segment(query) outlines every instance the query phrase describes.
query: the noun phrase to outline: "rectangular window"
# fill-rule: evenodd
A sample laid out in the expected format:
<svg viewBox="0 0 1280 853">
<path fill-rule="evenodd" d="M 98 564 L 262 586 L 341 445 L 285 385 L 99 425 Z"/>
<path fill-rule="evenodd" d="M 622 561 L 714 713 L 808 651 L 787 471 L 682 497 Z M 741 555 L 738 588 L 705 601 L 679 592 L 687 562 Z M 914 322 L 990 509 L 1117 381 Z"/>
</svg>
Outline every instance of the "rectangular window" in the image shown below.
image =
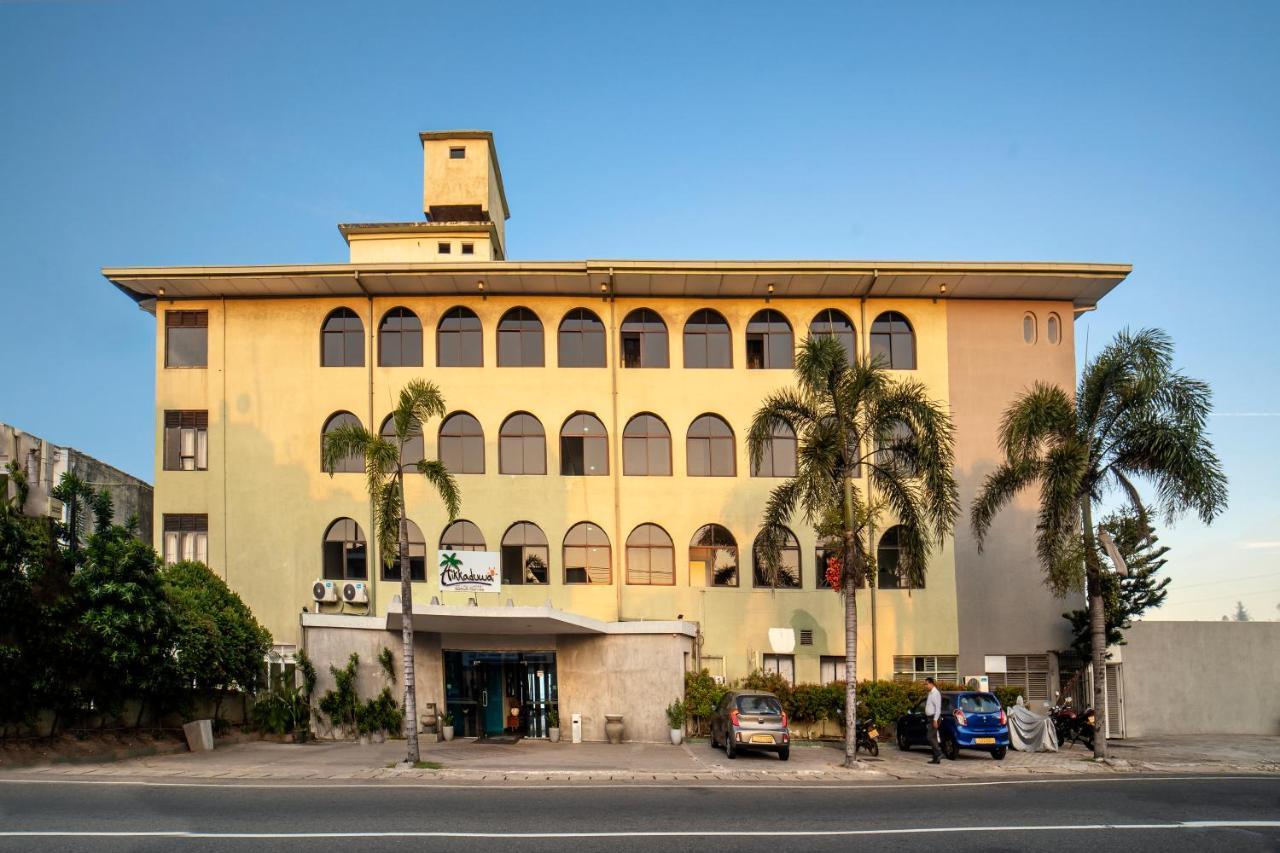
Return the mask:
<svg viewBox="0 0 1280 853">
<path fill-rule="evenodd" d="M 748 335 L 746 342 L 746 360 L 748 369 L 763 369 L 765 366 L 765 349 L 763 335 Z"/>
<path fill-rule="evenodd" d="M 447 242 L 438 242 L 438 254 L 451 254 L 451 243 Z"/>
<path fill-rule="evenodd" d="M 894 681 L 921 681 L 927 676 L 933 676 L 937 682 L 957 683 L 959 679 L 956 656 L 947 656 L 928 655 L 924 656 L 894 656 Z"/>
<path fill-rule="evenodd" d="M 166 368 L 197 367 L 207 367 L 208 331 L 208 311 L 165 311 L 166 336 L 165 363 Z"/>
<path fill-rule="evenodd" d="M 1018 687 L 1029 703 L 1047 701 L 1050 697 L 1049 686 L 1050 682 L 1049 659 L 1048 655 L 1006 655 L 1006 671 L 1002 673 L 988 673 L 989 687 L 1010 686 Z"/>
<path fill-rule="evenodd" d="M 450 159 L 465 159 L 466 153 L 465 147 L 450 147 L 449 154 Z"/>
<path fill-rule="evenodd" d="M 461 254 L 466 255 L 474 255 L 474 243 L 461 243 Z"/>
<path fill-rule="evenodd" d="M 195 561 L 208 564 L 208 517 L 204 514 L 163 514 L 163 559 L 166 566 L 181 561 Z"/>
<path fill-rule="evenodd" d="M 183 411 L 167 410 L 164 415 L 164 470 L 175 471 L 202 471 L 208 468 L 208 411 L 187 410 Z"/>
<path fill-rule="evenodd" d="M 765 672 L 776 673 L 780 675 L 790 684 L 795 685 L 795 660 L 793 655 L 764 654 L 762 668 Z"/>
<path fill-rule="evenodd" d="M 623 359 L 623 366 L 626 368 L 639 368 L 641 365 L 641 337 L 639 333 L 627 333 L 622 335 Z"/>
<path fill-rule="evenodd" d="M 820 684 L 830 684 L 834 682 L 841 682 L 845 681 L 846 663 L 844 656 L 825 656 L 820 657 Z"/>
</svg>

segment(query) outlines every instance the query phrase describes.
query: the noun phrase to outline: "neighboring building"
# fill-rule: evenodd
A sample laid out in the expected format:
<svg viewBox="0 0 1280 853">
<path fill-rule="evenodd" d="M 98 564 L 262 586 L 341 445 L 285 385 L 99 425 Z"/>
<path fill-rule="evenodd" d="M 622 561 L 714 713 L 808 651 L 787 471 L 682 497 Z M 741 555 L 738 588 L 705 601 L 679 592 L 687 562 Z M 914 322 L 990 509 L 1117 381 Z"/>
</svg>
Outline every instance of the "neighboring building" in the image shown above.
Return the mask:
<svg viewBox="0 0 1280 853">
<path fill-rule="evenodd" d="M 26 476 L 29 489 L 23 513 L 30 516 L 65 519 L 64 507 L 51 493 L 66 473 L 72 473 L 99 491 L 106 489 L 112 493 L 115 523 L 124 525 L 131 518 L 137 518 L 139 539 L 152 542 L 153 497 L 151 485 L 91 456 L 73 448 L 59 446 L 7 424 L 0 423 L 0 471 L 16 461 Z M 92 519 L 86 515 L 85 531 L 91 529 Z"/>
<path fill-rule="evenodd" d="M 821 543 L 797 518 L 785 588 L 763 588 L 751 557 L 762 505 L 794 465 L 794 436 L 779 434 L 762 471 L 751 471 L 744 438 L 763 395 L 792 383 L 793 346 L 812 333 L 834 334 L 852 352 L 886 357 L 897 375 L 921 381 L 956 414 L 961 495 L 965 508 L 997 460 L 996 428 L 1005 405 L 1035 380 L 1074 385 L 1073 322 L 1128 275 L 1129 266 L 1095 264 L 805 261 L 508 261 L 505 243 L 506 198 L 492 138 L 487 132 L 423 133 L 425 222 L 339 226 L 350 248 L 350 263 L 295 266 L 106 269 L 103 274 L 156 318 L 156 543 L 169 559 L 195 553 L 226 577 L 284 646 L 302 641 L 335 657 L 398 644 L 398 583 L 370 550 L 371 511 L 358 461 L 331 477 L 320 469 L 321 434 L 344 420 L 383 430 L 395 394 L 409 378 L 426 377 L 441 388 L 451 411 L 412 452 L 446 460 L 464 493 L 461 519 L 448 526 L 433 490 L 414 476 L 408 486 L 421 700 L 450 703 L 467 733 L 504 720 L 513 702 L 538 734 L 549 695 L 564 716 L 584 712 L 590 738 L 600 736 L 601 714 L 623 708 L 641 717 L 630 736 L 665 738 L 660 708 L 680 691 L 682 668 L 701 665 L 730 680 L 763 666 L 800 682 L 836 679 L 843 651 L 842 599 L 823 585 Z M 880 588 L 859 593 L 861 675 L 908 678 L 989 673 L 1010 682 L 1053 683 L 1051 651 L 1067 646 L 1066 604 L 1045 592 L 1034 551 L 1035 497 L 1028 495 L 997 520 L 983 554 L 978 554 L 965 520 L 929 566 L 926 589 L 902 589 L 893 570 L 895 531 L 880 536 Z M 442 591 L 436 566 L 441 548 L 501 552 L 501 594 Z M 367 585 L 368 604 L 315 603 L 311 590 L 316 579 Z M 485 695 L 506 695 L 502 711 L 477 711 Z"/>
</svg>

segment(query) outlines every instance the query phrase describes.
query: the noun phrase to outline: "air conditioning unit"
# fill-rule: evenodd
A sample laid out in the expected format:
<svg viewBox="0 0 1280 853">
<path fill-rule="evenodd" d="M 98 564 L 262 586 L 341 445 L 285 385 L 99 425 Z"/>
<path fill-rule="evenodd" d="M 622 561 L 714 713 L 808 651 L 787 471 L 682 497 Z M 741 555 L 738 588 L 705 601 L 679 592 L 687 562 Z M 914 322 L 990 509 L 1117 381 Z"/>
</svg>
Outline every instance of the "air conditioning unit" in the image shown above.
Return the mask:
<svg viewBox="0 0 1280 853">
<path fill-rule="evenodd" d="M 985 692 L 989 692 L 989 676 L 985 675 L 978 675 L 966 676 L 963 680 L 968 690 Z"/>
<path fill-rule="evenodd" d="M 339 600 L 337 587 L 333 581 L 323 580 L 317 580 L 313 585 L 313 597 L 316 602 L 327 603 L 335 603 Z"/>
<path fill-rule="evenodd" d="M 349 582 L 344 585 L 342 590 L 343 600 L 348 603 L 357 604 L 367 604 L 369 600 L 367 587 L 364 582 Z"/>
</svg>

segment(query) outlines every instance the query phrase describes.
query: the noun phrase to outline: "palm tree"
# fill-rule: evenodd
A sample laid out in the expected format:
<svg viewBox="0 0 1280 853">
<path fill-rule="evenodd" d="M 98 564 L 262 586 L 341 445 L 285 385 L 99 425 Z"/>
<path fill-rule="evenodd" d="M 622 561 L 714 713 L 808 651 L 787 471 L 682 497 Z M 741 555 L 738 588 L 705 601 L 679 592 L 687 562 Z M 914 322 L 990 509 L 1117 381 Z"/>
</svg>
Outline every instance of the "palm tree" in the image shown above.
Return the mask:
<svg viewBox="0 0 1280 853">
<path fill-rule="evenodd" d="M 1086 586 L 1089 607 L 1095 710 L 1104 708 L 1106 647 L 1102 573 L 1093 520 L 1093 507 L 1115 488 L 1144 524 L 1150 516 L 1134 481 L 1146 480 L 1156 489 L 1153 506 L 1170 523 L 1189 509 L 1209 524 L 1227 505 L 1227 483 L 1204 427 L 1212 404 L 1210 387 L 1173 369 L 1173 343 L 1163 331 L 1151 329 L 1134 333 L 1124 330 L 1082 371 L 1074 402 L 1066 389 L 1038 382 L 1016 399 L 1004 414 L 999 436 L 1005 459 L 987 478 L 972 508 L 971 525 L 980 548 L 997 512 L 1023 489 L 1040 486 L 1037 552 L 1049 587 L 1059 596 Z M 1105 725 L 1095 737 L 1095 757 L 1106 758 Z"/>
<path fill-rule="evenodd" d="M 407 742 L 409 763 L 417 763 L 420 759 L 417 731 L 412 618 L 412 592 L 409 561 L 408 528 L 404 498 L 404 472 L 406 467 L 413 467 L 433 485 L 447 509 L 449 523 L 456 519 L 460 506 L 460 495 L 455 479 L 438 460 L 420 460 L 407 466 L 404 461 L 404 446 L 433 417 L 442 417 L 447 409 L 439 389 L 432 383 L 418 379 L 409 382 L 400 392 L 398 403 L 391 416 L 394 427 L 394 440 L 372 432 L 357 424 L 340 425 L 325 435 L 323 445 L 323 463 L 330 476 L 342 460 L 357 454 L 364 458 L 368 490 L 374 511 L 378 546 L 384 563 L 390 568 L 398 555 L 400 572 L 404 689 L 404 732 Z"/>
<path fill-rule="evenodd" d="M 872 534 L 880 515 L 887 510 L 901 526 L 898 572 L 914 585 L 922 584 L 929 554 L 948 535 L 959 512 L 958 491 L 954 478 L 953 426 L 948 411 L 930 398 L 924 385 L 915 381 L 895 381 L 880 363 L 856 359 L 851 365 L 846 350 L 832 337 L 814 335 L 801 343 L 794 368 L 798 387 L 781 390 L 766 397 L 754 418 L 748 440 L 753 465 L 759 465 L 776 429 L 793 428 L 798 440 L 796 475 L 772 490 L 762 520 L 760 556 L 772 584 L 779 577 L 779 554 L 787 523 L 798 509 L 823 539 L 841 542 L 839 589 L 845 595 L 846 767 L 856 764 L 857 608 L 855 590 L 865 582 L 874 564 Z M 865 469 L 866 491 L 856 482 Z"/>
</svg>

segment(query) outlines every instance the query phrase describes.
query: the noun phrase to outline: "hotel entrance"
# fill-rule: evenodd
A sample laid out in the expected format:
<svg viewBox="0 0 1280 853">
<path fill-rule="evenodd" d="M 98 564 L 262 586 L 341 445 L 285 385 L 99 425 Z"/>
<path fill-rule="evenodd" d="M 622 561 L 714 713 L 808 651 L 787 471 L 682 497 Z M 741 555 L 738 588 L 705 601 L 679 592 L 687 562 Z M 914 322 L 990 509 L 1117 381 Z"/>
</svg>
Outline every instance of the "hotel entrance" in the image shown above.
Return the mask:
<svg viewBox="0 0 1280 853">
<path fill-rule="evenodd" d="M 460 737 L 524 737 L 543 738 L 547 736 L 549 712 L 555 709 L 558 702 L 555 652 L 443 651 L 446 708 L 453 716 L 453 724 Z"/>
</svg>

